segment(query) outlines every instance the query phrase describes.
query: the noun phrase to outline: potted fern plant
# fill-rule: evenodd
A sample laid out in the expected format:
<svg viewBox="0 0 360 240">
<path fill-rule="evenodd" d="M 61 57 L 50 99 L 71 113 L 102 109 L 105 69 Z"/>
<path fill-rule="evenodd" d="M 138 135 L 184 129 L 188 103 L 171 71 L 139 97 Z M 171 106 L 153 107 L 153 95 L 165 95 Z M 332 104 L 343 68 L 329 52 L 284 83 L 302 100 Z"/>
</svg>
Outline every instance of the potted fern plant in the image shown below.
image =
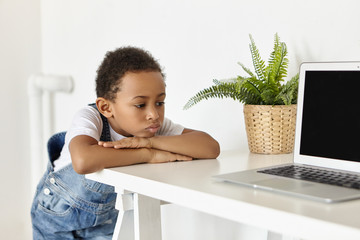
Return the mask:
<svg viewBox="0 0 360 240">
<path fill-rule="evenodd" d="M 270 154 L 289 153 L 293 151 L 296 117 L 296 109 L 298 86 L 298 73 L 285 83 L 289 61 L 287 57 L 287 48 L 285 43 L 280 41 L 278 34 L 275 34 L 274 41 L 274 46 L 267 65 L 261 57 L 258 49 L 252 36 L 250 34 L 250 50 L 255 73 L 241 63 L 239 64 L 248 76 L 238 76 L 235 78 L 224 80 L 213 80 L 214 85 L 200 91 L 195 95 L 191 97 L 184 107 L 185 110 L 204 100 L 211 98 L 220 98 L 229 97 L 244 104 L 244 114 L 249 148 L 251 152 L 256 153 Z"/>
</svg>

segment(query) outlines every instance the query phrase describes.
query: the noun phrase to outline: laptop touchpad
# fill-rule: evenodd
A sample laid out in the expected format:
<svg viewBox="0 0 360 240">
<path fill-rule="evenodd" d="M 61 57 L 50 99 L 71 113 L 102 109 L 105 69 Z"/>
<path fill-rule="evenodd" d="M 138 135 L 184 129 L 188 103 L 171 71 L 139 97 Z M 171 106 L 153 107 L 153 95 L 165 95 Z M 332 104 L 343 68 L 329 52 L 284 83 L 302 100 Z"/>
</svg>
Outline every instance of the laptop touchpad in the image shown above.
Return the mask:
<svg viewBox="0 0 360 240">
<path fill-rule="evenodd" d="M 280 178 L 282 179 L 277 178 L 273 178 L 271 179 L 263 180 L 255 182 L 253 182 L 254 185 L 258 187 L 272 188 L 281 189 L 285 190 L 296 189 L 313 186 L 315 184 L 298 181 L 294 181 L 291 179 L 287 180 L 289 179 Z"/>
</svg>

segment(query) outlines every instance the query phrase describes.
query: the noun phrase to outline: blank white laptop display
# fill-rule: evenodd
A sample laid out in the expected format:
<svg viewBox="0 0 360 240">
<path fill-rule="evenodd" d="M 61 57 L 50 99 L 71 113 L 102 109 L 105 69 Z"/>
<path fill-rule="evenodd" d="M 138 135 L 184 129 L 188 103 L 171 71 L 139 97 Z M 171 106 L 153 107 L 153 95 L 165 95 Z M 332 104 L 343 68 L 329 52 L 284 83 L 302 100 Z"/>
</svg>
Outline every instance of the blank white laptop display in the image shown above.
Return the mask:
<svg viewBox="0 0 360 240">
<path fill-rule="evenodd" d="M 294 164 L 286 165 L 287 169 L 279 171 L 278 167 L 283 167 L 285 165 L 225 174 L 214 176 L 215 179 L 221 180 L 253 187 L 325 202 L 336 202 L 360 198 L 360 62 L 318 62 L 316 63 L 303 63 L 300 68 L 297 117 L 294 153 Z M 302 167 L 306 167 L 305 171 Z"/>
</svg>

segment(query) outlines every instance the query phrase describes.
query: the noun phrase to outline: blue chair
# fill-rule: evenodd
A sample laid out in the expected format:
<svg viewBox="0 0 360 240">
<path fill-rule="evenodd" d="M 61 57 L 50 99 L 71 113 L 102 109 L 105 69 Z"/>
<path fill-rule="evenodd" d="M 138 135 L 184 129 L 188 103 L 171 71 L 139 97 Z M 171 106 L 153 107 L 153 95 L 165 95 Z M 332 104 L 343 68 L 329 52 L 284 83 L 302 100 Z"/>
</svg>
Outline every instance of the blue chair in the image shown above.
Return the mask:
<svg viewBox="0 0 360 240">
<path fill-rule="evenodd" d="M 60 132 L 55 134 L 48 140 L 47 147 L 48 155 L 51 163 L 52 163 L 57 159 L 59 158 L 60 154 L 65 142 L 65 138 L 66 132 L 64 131 L 65 132 Z"/>
</svg>

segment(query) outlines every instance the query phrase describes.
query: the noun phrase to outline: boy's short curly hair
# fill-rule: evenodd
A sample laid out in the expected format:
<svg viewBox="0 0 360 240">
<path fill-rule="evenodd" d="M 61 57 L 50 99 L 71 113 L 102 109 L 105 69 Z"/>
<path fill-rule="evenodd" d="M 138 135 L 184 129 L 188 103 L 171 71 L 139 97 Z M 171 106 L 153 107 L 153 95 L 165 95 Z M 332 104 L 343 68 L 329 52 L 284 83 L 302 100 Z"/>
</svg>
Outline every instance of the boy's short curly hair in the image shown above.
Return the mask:
<svg viewBox="0 0 360 240">
<path fill-rule="evenodd" d="M 134 47 L 123 47 L 115 50 L 107 52 L 103 61 L 99 67 L 97 71 L 96 84 L 96 91 L 97 97 L 102 97 L 113 102 L 116 97 L 116 93 L 121 90 L 120 87 L 123 76 L 128 72 L 153 71 L 157 71 L 161 73 L 163 77 L 165 77 L 159 64 L 152 56 L 150 53 L 142 49 Z"/>
</svg>

